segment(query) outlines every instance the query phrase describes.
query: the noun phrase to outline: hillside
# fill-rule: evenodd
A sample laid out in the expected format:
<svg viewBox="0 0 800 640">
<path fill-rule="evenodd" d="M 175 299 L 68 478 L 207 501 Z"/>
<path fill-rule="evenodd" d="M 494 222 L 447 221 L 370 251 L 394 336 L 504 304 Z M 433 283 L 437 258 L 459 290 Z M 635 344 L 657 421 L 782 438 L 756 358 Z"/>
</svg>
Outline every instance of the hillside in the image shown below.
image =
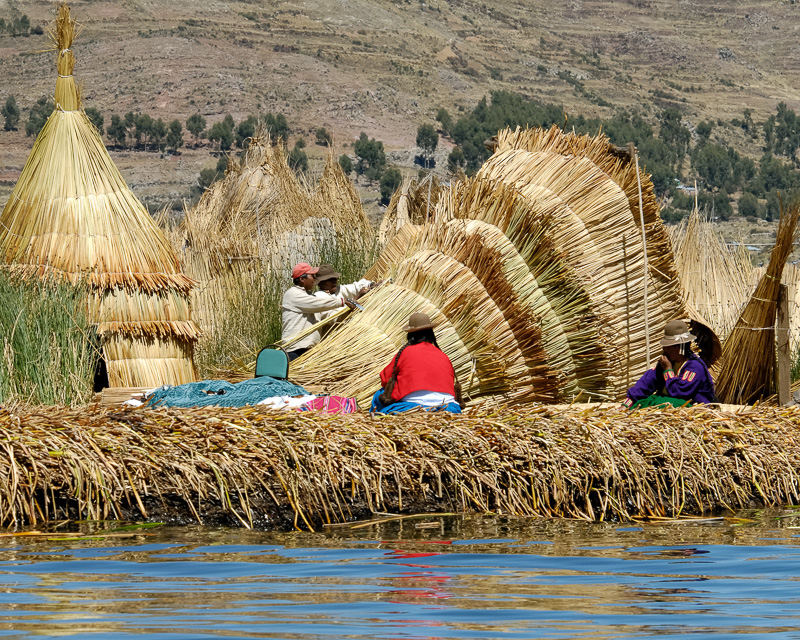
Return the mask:
<svg viewBox="0 0 800 640">
<path fill-rule="evenodd" d="M 755 123 L 764 120 L 782 100 L 793 110 L 800 110 L 800 48 L 797 44 L 799 6 L 794 0 L 725 2 L 674 0 L 546 0 L 534 4 L 511 0 L 496 0 L 490 4 L 468 0 L 322 0 L 272 3 L 174 0 L 168 4 L 151 0 L 77 1 L 70 6 L 85 30 L 75 43 L 76 74 L 84 83 L 84 106 L 97 108 L 109 123 L 111 115 L 137 110 L 167 121 L 200 112 L 210 124 L 230 113 L 237 122 L 254 113 L 284 113 L 295 137 L 304 136 L 311 142 L 316 128 L 325 127 L 345 153 L 361 131 L 383 142 L 392 159 L 412 171 L 417 125 L 433 122 L 437 109 L 444 106 L 455 118 L 492 90 L 512 90 L 539 101 L 562 103 L 567 113 L 606 117 L 622 106 L 651 117 L 656 108 L 678 106 L 689 129 L 702 120 L 727 122 L 751 108 Z M 187 196 L 201 169 L 216 163 L 206 146 L 184 149 L 179 156 L 129 151 L 114 152 L 115 160 L 137 195 L 155 205 Z M 51 95 L 55 79 L 54 58 L 45 35 L 14 37 L 0 34 L 0 104 L 13 94 L 25 114 L 39 97 Z M 33 143 L 21 131 L 0 131 L 0 206 L 5 202 Z M 45 26 L 54 16 L 55 4 L 25 0 L 2 0 L 5 16 L 28 15 L 32 26 Z M 727 130 L 726 141 L 753 158 L 761 154 L 758 144 Z M 311 158 L 322 158 L 323 148 L 308 144 Z M 450 145 L 443 141 L 442 159 Z"/>
</svg>

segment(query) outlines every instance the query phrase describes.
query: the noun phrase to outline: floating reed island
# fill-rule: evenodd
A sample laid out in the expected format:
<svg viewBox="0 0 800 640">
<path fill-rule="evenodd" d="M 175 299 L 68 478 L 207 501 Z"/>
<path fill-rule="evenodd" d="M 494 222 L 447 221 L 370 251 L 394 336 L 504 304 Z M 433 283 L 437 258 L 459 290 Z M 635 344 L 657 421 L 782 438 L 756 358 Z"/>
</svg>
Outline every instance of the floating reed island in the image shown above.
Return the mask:
<svg viewBox="0 0 800 640">
<path fill-rule="evenodd" d="M 360 519 L 421 512 L 488 513 L 604 520 L 671 517 L 800 502 L 800 411 L 797 407 L 728 413 L 708 408 L 626 411 L 620 409 L 532 405 L 512 411 L 486 408 L 461 415 L 416 413 L 387 417 L 353 414 L 328 416 L 312 412 L 275 413 L 260 408 L 176 410 L 41 409 L 27 408 L 0 409 L 0 524 L 33 525 L 64 519 L 130 519 L 312 530 Z"/>
</svg>

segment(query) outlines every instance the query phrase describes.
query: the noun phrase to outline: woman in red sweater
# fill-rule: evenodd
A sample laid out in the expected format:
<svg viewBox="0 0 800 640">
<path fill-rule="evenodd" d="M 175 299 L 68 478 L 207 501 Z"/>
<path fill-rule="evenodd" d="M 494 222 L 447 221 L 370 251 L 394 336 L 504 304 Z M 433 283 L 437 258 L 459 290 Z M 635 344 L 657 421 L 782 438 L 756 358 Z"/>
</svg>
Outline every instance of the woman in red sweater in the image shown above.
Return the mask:
<svg viewBox="0 0 800 640">
<path fill-rule="evenodd" d="M 383 388 L 375 393 L 372 400 L 371 412 L 386 413 L 397 413 L 417 408 L 428 410 L 443 410 L 455 413 L 461 413 L 460 390 L 456 381 L 454 369 L 447 355 L 439 349 L 433 329 L 435 325 L 425 313 L 413 313 L 410 318 L 408 324 L 403 330 L 407 332 L 407 342 L 383 370 L 380 375 Z"/>
</svg>

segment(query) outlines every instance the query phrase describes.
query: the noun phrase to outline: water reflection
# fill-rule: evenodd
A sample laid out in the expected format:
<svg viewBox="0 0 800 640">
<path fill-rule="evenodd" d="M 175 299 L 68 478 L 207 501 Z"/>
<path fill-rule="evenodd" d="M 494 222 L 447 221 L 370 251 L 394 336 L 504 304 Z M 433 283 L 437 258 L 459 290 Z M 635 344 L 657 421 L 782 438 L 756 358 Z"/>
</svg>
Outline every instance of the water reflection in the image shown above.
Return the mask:
<svg viewBox="0 0 800 640">
<path fill-rule="evenodd" d="M 101 538 L 117 526 L 112 523 L 70 524 L 59 531 L 80 530 L 89 539 L 71 540 L 14 537 L 0 539 L 0 633 L 4 638 L 29 637 L 194 639 L 199 638 L 607 638 L 747 636 L 762 638 L 800 638 L 800 510 L 741 513 L 732 518 L 691 522 L 629 525 L 472 516 L 391 521 L 365 528 L 331 527 L 319 533 L 272 533 L 190 527 L 137 530 L 125 538 Z"/>
</svg>

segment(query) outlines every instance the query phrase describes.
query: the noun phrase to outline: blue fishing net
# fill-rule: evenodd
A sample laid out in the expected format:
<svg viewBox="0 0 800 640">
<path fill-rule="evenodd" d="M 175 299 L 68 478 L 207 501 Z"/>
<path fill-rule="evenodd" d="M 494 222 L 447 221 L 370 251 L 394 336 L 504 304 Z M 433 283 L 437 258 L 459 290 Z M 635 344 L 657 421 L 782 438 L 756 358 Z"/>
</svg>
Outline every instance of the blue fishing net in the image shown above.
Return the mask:
<svg viewBox="0 0 800 640">
<path fill-rule="evenodd" d="M 179 407 L 184 408 L 204 406 L 231 407 L 240 407 L 257 404 L 261 400 L 270 397 L 308 395 L 304 388 L 287 381 L 275 379 L 267 376 L 263 376 L 233 384 L 220 380 L 203 381 L 176 386 L 165 386 L 156 390 L 149 400 L 147 407 Z"/>
</svg>

